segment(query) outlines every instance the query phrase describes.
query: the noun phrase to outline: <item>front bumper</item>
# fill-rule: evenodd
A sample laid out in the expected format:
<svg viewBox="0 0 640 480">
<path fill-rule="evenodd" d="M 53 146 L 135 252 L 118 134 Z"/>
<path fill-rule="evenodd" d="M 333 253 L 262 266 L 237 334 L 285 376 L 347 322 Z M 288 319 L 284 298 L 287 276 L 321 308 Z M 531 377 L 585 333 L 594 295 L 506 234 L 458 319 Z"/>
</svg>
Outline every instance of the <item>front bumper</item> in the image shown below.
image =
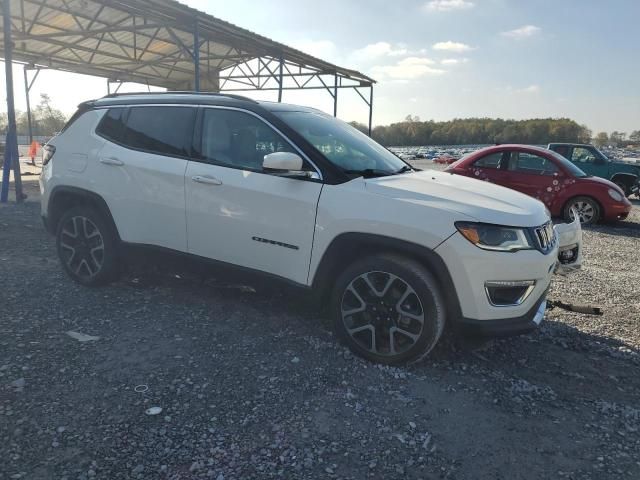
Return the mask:
<svg viewBox="0 0 640 480">
<path fill-rule="evenodd" d="M 630 201 L 625 197 L 622 202 L 616 202 L 611 204 L 605 210 L 604 221 L 612 221 L 625 220 L 628 216 L 632 209 L 632 205 Z"/>
<path fill-rule="evenodd" d="M 524 250 L 516 252 L 497 252 L 480 249 L 468 241 L 461 234 L 456 233 L 434 250 L 442 259 L 449 271 L 460 308 L 459 318 L 490 322 L 501 321 L 508 323 L 515 319 L 525 317 L 529 318 L 540 300 L 548 289 L 557 263 L 558 251 L 557 245 L 546 255 L 536 250 Z M 520 281 L 535 281 L 534 287 L 527 297 L 521 302 L 514 304 L 493 305 L 490 301 L 485 288 L 487 282 L 517 282 Z"/>
<path fill-rule="evenodd" d="M 559 223 L 554 225 L 554 229 L 558 238 L 559 249 L 558 260 L 555 270 L 556 274 L 565 275 L 571 273 L 581 268 L 583 260 L 582 235 L 581 225 L 576 214 L 575 219 L 572 223 Z"/>
<path fill-rule="evenodd" d="M 538 328 L 544 318 L 547 303 L 546 298 L 546 290 L 543 294 L 525 314 L 518 317 L 508 318 L 497 320 L 478 320 L 466 318 L 461 318 L 458 322 L 458 330 L 466 334 L 496 337 L 517 335 L 530 332 Z"/>
</svg>

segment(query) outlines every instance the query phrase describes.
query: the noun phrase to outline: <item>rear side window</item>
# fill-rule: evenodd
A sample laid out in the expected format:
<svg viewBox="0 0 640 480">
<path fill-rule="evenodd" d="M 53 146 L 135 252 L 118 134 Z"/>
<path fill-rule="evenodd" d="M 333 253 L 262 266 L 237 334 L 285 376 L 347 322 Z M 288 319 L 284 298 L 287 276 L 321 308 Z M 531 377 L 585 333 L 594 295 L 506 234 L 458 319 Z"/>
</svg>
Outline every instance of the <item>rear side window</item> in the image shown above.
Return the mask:
<svg viewBox="0 0 640 480">
<path fill-rule="evenodd" d="M 95 132 L 103 137 L 118 143 L 122 143 L 123 120 L 125 108 L 117 108 L 108 110 Z"/>
<path fill-rule="evenodd" d="M 191 142 L 195 112 L 195 108 L 187 107 L 154 106 L 152 107 L 133 107 L 129 109 L 120 143 L 128 147 L 162 155 L 177 156 L 188 156 L 188 146 Z"/>
</svg>

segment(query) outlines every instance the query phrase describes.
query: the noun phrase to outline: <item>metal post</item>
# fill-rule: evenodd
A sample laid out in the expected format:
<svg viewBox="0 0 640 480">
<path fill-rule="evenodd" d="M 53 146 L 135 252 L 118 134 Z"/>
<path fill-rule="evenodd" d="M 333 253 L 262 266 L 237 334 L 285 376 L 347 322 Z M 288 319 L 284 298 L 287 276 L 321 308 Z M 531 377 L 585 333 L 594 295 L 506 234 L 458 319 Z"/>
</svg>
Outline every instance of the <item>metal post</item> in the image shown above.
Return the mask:
<svg viewBox="0 0 640 480">
<path fill-rule="evenodd" d="M 278 96 L 278 100 L 279 104 L 282 100 L 283 84 L 283 58 L 281 54 L 280 58 L 279 69 L 279 81 Z"/>
<path fill-rule="evenodd" d="M 200 48 L 198 23 L 196 19 L 194 30 L 194 37 L 193 58 L 195 67 L 194 71 L 195 75 L 194 86 L 194 90 L 199 93 L 200 89 L 200 63 L 199 54 Z"/>
<path fill-rule="evenodd" d="M 370 89 L 369 111 L 369 113 L 368 134 L 370 138 L 372 134 L 372 122 L 373 102 L 373 84 L 371 84 Z"/>
<path fill-rule="evenodd" d="M 338 76 L 339 75 L 335 74 L 334 79 L 334 95 L 333 93 L 334 101 L 334 114 L 333 112 L 334 117 L 337 117 L 337 111 L 338 91 Z"/>
<path fill-rule="evenodd" d="M 4 55 L 6 79 L 7 109 L 8 124 L 5 148 L 5 156 L 2 186 L 0 192 L 0 202 L 6 203 L 8 199 L 8 190 L 10 174 L 10 168 L 13 167 L 16 196 L 16 201 L 21 202 L 24 200 L 22 188 L 17 139 L 14 98 L 12 62 L 13 45 L 12 40 L 12 31 L 10 7 L 10 0 L 3 0 Z"/>
<path fill-rule="evenodd" d="M 27 118 L 28 122 L 29 142 L 30 146 L 32 144 L 33 140 L 32 119 L 30 105 L 30 86 L 28 80 L 27 64 L 25 65 L 23 70 L 24 74 L 24 79 L 26 100 Z"/>
<path fill-rule="evenodd" d="M 110 91 L 110 81 L 111 80 L 107 79 L 107 93 L 109 96 L 111 92 Z"/>
</svg>

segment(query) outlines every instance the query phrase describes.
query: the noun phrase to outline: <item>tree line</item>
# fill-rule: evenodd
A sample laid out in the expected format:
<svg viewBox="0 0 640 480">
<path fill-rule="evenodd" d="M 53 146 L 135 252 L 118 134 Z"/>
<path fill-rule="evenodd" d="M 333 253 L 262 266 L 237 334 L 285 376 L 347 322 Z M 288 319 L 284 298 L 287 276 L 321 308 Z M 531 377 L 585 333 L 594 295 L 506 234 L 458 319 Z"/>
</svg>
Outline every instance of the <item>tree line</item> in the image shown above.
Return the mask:
<svg viewBox="0 0 640 480">
<path fill-rule="evenodd" d="M 640 130 L 635 130 L 628 135 L 624 132 L 613 131 L 610 135 L 605 132 L 600 132 L 594 137 L 593 142 L 598 146 L 617 146 L 640 145 Z"/>
<path fill-rule="evenodd" d="M 587 127 L 567 118 L 555 118 L 520 120 L 512 120 L 485 118 L 456 119 L 448 121 L 422 121 L 417 117 L 409 115 L 404 121 L 385 126 L 378 126 L 373 129 L 372 136 L 378 142 L 386 146 L 454 145 L 508 143 L 543 144 L 551 142 L 589 142 L 591 138 L 591 132 Z M 356 128 L 366 132 L 366 127 L 356 122 L 351 122 Z"/>
<path fill-rule="evenodd" d="M 33 136 L 41 136 L 50 137 L 61 131 L 67 121 L 67 116 L 61 111 L 53 107 L 49 95 L 45 94 L 41 94 L 39 103 L 31 111 Z M 20 136 L 27 136 L 29 131 L 27 113 L 25 112 L 16 111 L 16 120 L 17 134 Z M 0 116 L 0 131 L 3 135 L 8 125 L 7 118 L 7 113 L 3 112 Z"/>
</svg>

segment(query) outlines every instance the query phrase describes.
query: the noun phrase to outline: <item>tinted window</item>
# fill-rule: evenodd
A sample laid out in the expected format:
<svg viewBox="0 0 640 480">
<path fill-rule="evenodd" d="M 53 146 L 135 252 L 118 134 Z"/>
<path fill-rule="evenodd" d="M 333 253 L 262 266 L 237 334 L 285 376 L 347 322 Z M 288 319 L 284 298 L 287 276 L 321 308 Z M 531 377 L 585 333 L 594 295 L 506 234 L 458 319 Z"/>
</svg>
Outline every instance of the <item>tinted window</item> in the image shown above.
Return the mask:
<svg viewBox="0 0 640 480">
<path fill-rule="evenodd" d="M 483 157 L 475 161 L 473 165 L 478 168 L 491 168 L 496 169 L 500 168 L 501 161 L 503 156 L 503 152 L 496 152 L 498 153 L 493 153 Z"/>
<path fill-rule="evenodd" d="M 523 173 L 539 175 L 552 175 L 558 171 L 557 166 L 550 160 L 544 157 L 524 152 L 511 152 L 509 163 L 509 170 Z"/>
<path fill-rule="evenodd" d="M 132 148 L 164 155 L 179 156 L 184 156 L 188 154 L 186 146 L 192 137 L 193 120 L 195 113 L 195 108 L 185 107 L 134 107 L 129 110 L 121 143 Z"/>
<path fill-rule="evenodd" d="M 114 109 L 109 109 L 101 121 L 96 131 L 100 135 L 108 139 L 118 142 L 122 142 L 123 124 L 123 115 L 125 111 L 125 108 L 118 108 Z"/>
<path fill-rule="evenodd" d="M 208 162 L 237 168 L 261 171 L 264 157 L 268 153 L 285 152 L 297 153 L 295 149 L 279 134 L 265 123 L 252 115 L 234 110 L 216 109 L 203 109 L 201 140 L 196 148 L 201 159 Z"/>
</svg>

